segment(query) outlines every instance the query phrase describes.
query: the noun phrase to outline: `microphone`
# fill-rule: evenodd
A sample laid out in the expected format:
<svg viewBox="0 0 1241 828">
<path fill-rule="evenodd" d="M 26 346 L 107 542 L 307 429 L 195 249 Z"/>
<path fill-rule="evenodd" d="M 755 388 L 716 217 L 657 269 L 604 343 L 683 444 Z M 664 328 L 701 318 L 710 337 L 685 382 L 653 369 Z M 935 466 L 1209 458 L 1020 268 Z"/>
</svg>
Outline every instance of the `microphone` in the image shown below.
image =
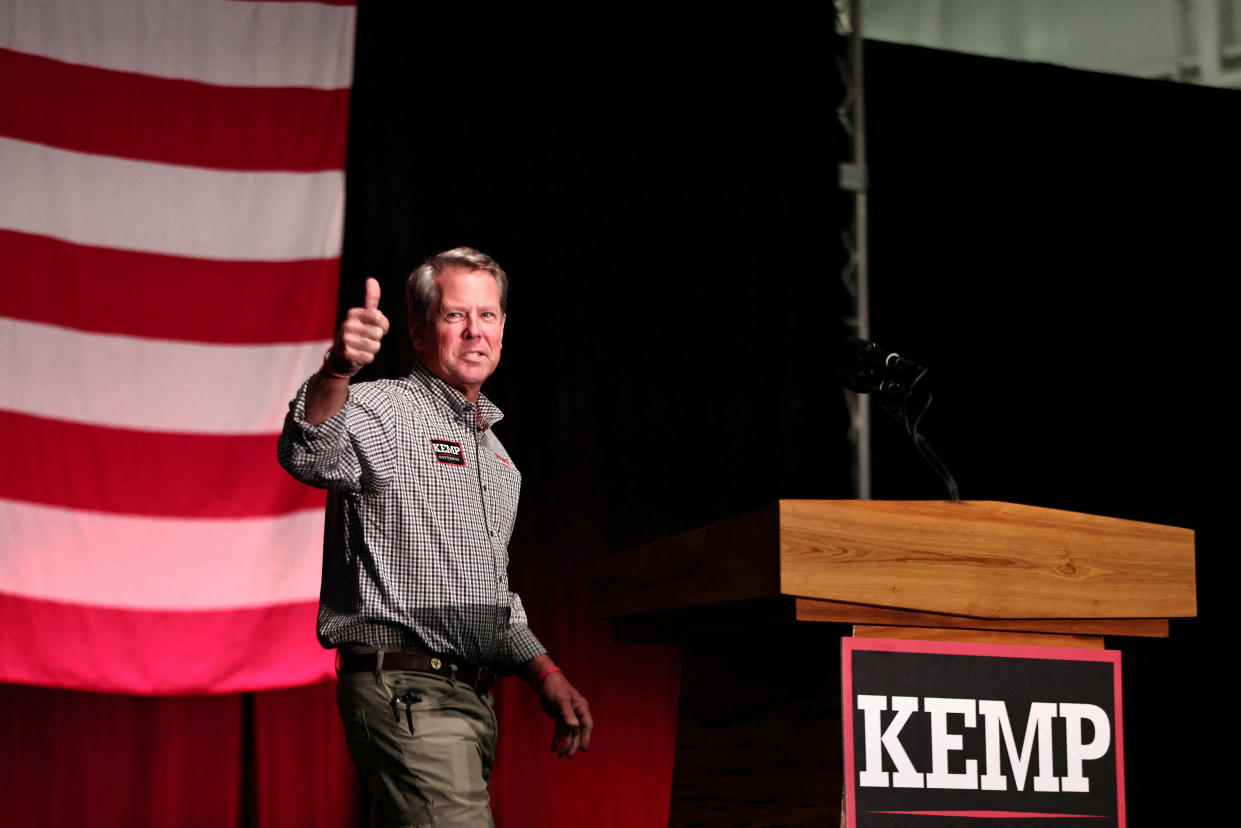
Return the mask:
<svg viewBox="0 0 1241 828">
<path fill-rule="evenodd" d="M 895 352 L 888 351 L 875 342 L 855 337 L 848 337 L 843 341 L 840 366 L 843 386 L 857 393 L 877 392 L 885 396 L 903 395 L 924 372 L 923 367 Z"/>
<path fill-rule="evenodd" d="M 844 387 L 859 394 L 872 392 L 879 395 L 881 409 L 899 422 L 905 429 L 917 451 L 943 481 L 950 500 L 960 501 L 959 488 L 950 471 L 919 432 L 919 425 L 931 402 L 931 393 L 927 390 L 916 402 L 911 392 L 926 373 L 923 367 L 895 352 L 887 351 L 877 343 L 856 337 L 848 337 L 842 341 L 838 370 Z"/>
</svg>

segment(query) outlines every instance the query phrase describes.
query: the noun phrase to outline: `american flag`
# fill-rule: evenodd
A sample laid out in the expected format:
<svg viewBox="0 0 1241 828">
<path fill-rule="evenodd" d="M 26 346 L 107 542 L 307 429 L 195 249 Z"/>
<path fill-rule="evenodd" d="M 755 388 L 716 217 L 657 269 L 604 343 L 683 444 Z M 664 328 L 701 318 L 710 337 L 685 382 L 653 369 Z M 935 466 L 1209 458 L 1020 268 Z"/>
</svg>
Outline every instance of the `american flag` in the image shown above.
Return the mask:
<svg viewBox="0 0 1241 828">
<path fill-rule="evenodd" d="M 355 22 L 353 4 L 198 0 L 5 0 L 0 5 L 0 516 L 0 681 L 115 692 L 168 694 L 243 691 L 308 683 L 332 676 L 331 659 L 313 638 L 321 554 L 322 494 L 291 481 L 275 463 L 275 442 L 288 398 L 322 360 L 335 320 L 344 205 L 344 163 Z"/>
</svg>

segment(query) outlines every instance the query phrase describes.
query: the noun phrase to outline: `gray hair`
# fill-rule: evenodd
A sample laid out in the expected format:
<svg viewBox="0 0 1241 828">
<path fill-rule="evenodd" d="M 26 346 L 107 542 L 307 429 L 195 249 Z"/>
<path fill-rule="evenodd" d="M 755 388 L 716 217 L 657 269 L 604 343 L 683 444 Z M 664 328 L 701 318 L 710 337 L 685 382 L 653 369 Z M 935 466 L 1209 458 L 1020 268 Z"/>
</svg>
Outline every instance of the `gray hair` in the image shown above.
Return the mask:
<svg viewBox="0 0 1241 828">
<path fill-rule="evenodd" d="M 495 280 L 498 288 L 501 311 L 506 313 L 508 279 L 503 269 L 488 255 L 469 247 L 459 247 L 433 255 L 411 273 L 407 280 L 406 298 L 409 326 L 428 324 L 440 300 L 440 293 L 436 278 L 446 270 L 457 268 L 489 272 Z"/>
</svg>

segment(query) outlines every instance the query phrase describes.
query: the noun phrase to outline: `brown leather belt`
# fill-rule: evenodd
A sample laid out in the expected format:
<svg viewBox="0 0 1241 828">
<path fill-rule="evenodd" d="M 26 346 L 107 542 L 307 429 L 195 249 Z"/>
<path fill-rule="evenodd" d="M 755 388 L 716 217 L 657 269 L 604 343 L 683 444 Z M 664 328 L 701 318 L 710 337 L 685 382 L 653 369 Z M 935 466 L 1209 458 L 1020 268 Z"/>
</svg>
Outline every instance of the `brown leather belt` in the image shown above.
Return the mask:
<svg viewBox="0 0 1241 828">
<path fill-rule="evenodd" d="M 471 685 L 477 693 L 485 693 L 494 685 L 495 673 L 491 669 L 441 657 L 424 654 L 384 650 L 381 670 L 409 670 L 432 673 Z M 340 673 L 375 671 L 377 662 L 377 652 L 354 653 L 341 650 L 338 654 L 337 668 Z"/>
</svg>

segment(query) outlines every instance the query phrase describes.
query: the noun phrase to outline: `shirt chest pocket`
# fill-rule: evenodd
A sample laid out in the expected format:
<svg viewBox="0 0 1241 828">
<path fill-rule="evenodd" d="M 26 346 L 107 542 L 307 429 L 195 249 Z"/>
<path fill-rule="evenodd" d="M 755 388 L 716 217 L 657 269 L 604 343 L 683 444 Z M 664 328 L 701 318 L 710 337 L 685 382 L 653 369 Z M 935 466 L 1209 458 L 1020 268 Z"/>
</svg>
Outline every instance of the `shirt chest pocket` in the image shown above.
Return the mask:
<svg viewBox="0 0 1241 828">
<path fill-rule="evenodd" d="M 493 457 L 483 462 L 485 492 L 487 496 L 488 508 L 493 511 L 496 517 L 496 526 L 507 537 L 511 534 L 516 518 L 521 482 L 521 474 L 505 456 L 492 452 Z"/>
</svg>

